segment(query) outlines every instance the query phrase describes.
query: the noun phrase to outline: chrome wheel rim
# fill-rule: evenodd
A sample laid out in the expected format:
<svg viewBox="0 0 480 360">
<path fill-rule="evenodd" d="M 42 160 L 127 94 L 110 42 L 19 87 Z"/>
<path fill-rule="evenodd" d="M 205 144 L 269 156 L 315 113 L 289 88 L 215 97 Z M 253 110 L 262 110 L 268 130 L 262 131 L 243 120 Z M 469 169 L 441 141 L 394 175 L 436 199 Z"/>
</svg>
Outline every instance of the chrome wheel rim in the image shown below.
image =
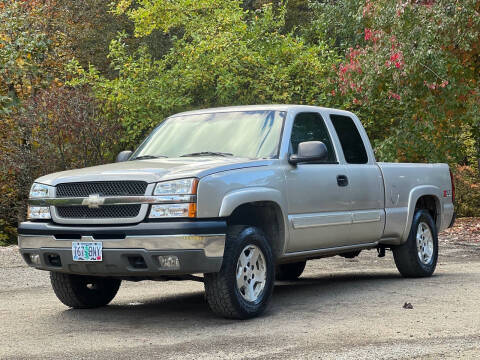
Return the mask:
<svg viewBox="0 0 480 360">
<path fill-rule="evenodd" d="M 266 263 L 264 255 L 260 248 L 254 245 L 247 245 L 242 251 L 237 262 L 236 278 L 237 288 L 240 294 L 246 301 L 253 302 L 257 301 L 261 295 L 265 286 L 266 280 Z"/>
<path fill-rule="evenodd" d="M 418 256 L 420 260 L 423 264 L 429 264 L 432 260 L 434 249 L 433 236 L 429 225 L 423 222 L 420 222 L 417 229 L 416 239 Z"/>
</svg>

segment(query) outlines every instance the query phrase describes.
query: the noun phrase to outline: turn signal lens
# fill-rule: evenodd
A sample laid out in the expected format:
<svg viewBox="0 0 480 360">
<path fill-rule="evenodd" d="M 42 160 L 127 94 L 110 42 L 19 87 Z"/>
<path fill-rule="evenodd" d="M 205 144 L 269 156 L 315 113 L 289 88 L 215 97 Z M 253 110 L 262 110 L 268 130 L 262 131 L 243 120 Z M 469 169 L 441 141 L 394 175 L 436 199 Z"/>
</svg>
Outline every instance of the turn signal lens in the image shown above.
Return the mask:
<svg viewBox="0 0 480 360">
<path fill-rule="evenodd" d="M 184 203 L 182 204 L 164 204 L 152 205 L 149 217 L 152 218 L 185 218 L 189 217 L 191 218 L 196 216 L 196 203 Z"/>
<path fill-rule="evenodd" d="M 27 217 L 29 219 L 42 219 L 46 220 L 47 219 L 51 219 L 50 208 L 47 206 L 28 206 Z"/>
<path fill-rule="evenodd" d="M 190 203 L 189 206 L 189 212 L 188 217 L 192 218 L 196 217 L 196 203 Z"/>
</svg>

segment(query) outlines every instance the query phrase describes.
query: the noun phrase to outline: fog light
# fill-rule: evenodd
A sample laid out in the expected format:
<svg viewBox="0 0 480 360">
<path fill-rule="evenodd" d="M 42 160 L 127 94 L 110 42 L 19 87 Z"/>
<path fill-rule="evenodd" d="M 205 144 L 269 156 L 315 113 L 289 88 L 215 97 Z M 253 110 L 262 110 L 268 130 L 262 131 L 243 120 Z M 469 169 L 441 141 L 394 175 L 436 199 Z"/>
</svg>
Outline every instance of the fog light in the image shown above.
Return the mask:
<svg viewBox="0 0 480 360">
<path fill-rule="evenodd" d="M 167 255 L 165 256 L 158 256 L 158 260 L 160 264 L 160 267 L 164 268 L 173 269 L 179 269 L 180 267 L 180 262 L 177 256 Z"/>
<path fill-rule="evenodd" d="M 31 254 L 29 255 L 31 263 L 38 266 L 41 265 L 40 259 L 40 255 L 38 254 Z"/>
<path fill-rule="evenodd" d="M 47 205 L 47 207 L 43 206 L 29 206 L 28 208 L 28 212 L 27 217 L 30 219 L 51 219 L 50 209 Z"/>
</svg>

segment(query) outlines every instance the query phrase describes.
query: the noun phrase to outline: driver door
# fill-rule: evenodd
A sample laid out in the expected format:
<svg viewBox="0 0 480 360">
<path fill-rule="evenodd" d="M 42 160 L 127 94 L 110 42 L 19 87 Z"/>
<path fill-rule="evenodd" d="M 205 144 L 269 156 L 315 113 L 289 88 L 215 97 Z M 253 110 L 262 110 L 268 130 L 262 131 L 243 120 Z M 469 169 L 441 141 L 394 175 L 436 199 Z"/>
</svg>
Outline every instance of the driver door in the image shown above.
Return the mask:
<svg viewBox="0 0 480 360">
<path fill-rule="evenodd" d="M 351 215 L 349 197 L 349 187 L 339 180 L 347 174 L 345 166 L 338 163 L 335 149 L 325 122 L 319 112 L 304 112 L 296 115 L 293 125 L 290 144 L 290 154 L 296 154 L 299 142 L 312 141 L 321 141 L 326 145 L 328 152 L 328 157 L 325 162 L 297 164 L 297 166 L 292 165 L 286 172 L 289 226 L 291 236 L 287 248 L 287 252 L 298 252 L 350 245 Z"/>
</svg>

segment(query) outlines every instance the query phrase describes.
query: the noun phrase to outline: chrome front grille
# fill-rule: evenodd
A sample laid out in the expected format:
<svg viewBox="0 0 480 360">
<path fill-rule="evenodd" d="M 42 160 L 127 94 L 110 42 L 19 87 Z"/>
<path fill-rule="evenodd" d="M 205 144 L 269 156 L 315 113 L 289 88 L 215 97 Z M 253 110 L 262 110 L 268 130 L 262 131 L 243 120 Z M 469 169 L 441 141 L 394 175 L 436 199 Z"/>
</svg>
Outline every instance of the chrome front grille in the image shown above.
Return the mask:
<svg viewBox="0 0 480 360">
<path fill-rule="evenodd" d="M 102 181 L 100 182 L 65 183 L 59 184 L 56 187 L 56 197 L 66 198 L 67 197 L 87 197 L 90 195 L 97 194 L 101 196 L 139 196 L 144 195 L 148 184 L 142 181 Z"/>
<path fill-rule="evenodd" d="M 56 209 L 58 214 L 61 218 L 76 219 L 94 219 L 117 218 L 135 218 L 139 214 L 141 206 L 140 204 L 132 204 L 128 205 L 106 205 L 95 208 L 90 208 L 86 206 L 57 206 Z"/>
<path fill-rule="evenodd" d="M 95 181 L 90 182 L 61 183 L 56 186 L 55 198 L 61 199 L 61 203 L 57 204 L 53 207 L 52 218 L 56 223 L 75 224 L 104 224 L 133 223 L 143 221 L 148 209 L 148 204 L 107 204 L 95 206 L 88 206 L 89 202 L 83 203 L 82 199 L 87 199 L 93 195 L 99 198 L 118 197 L 116 198 L 137 196 L 143 197 L 147 192 L 148 182 L 141 181 Z M 148 190 L 151 193 L 151 186 Z"/>
</svg>

